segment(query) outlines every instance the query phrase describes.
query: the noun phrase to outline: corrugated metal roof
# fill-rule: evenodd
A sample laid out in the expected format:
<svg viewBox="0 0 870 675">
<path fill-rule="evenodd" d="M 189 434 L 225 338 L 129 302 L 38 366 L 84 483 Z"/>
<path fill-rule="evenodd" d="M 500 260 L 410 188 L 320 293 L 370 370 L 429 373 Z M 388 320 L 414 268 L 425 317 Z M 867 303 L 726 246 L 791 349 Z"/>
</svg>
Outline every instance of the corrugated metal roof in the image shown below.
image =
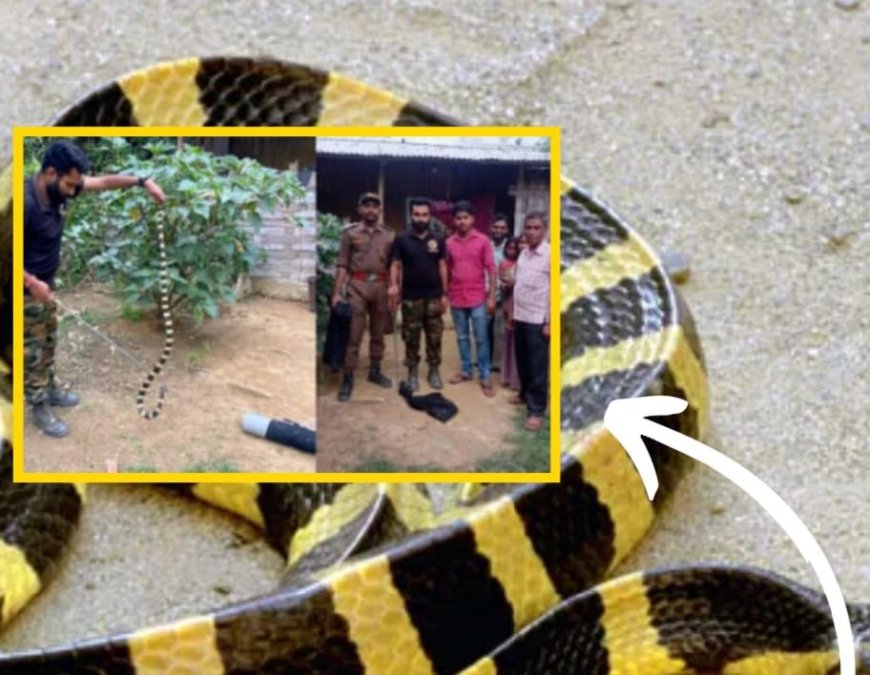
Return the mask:
<svg viewBox="0 0 870 675">
<path fill-rule="evenodd" d="M 423 158 L 505 162 L 550 162 L 549 138 L 545 137 L 419 137 L 347 137 L 337 138 L 317 137 L 316 150 L 317 154 L 347 156 Z"/>
</svg>

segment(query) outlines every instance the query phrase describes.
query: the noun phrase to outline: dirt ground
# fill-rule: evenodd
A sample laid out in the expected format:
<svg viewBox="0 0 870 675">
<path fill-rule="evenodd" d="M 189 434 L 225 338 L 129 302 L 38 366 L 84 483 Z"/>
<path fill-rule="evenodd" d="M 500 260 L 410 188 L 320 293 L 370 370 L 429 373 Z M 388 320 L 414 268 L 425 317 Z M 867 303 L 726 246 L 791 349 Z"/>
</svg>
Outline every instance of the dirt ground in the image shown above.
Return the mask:
<svg viewBox="0 0 870 675">
<path fill-rule="evenodd" d="M 73 409 L 58 409 L 59 415 L 72 427 L 69 436 L 59 440 L 44 435 L 26 417 L 24 452 L 26 472 L 107 472 L 115 462 L 120 472 L 207 472 L 294 473 L 315 471 L 314 457 L 245 433 L 240 426 L 245 412 L 255 412 L 271 418 L 287 418 L 315 429 L 314 315 L 305 304 L 252 296 L 224 309 L 218 319 L 197 326 L 182 314 L 175 316 L 175 349 L 145 404 L 150 408 L 156 401 L 156 388 L 162 384 L 169 385 L 164 407 L 158 418 L 147 422 L 136 413 L 135 398 L 143 377 L 161 354 L 163 335 L 161 324 L 150 316 L 136 322 L 121 318 L 119 301 L 96 287 L 57 295 L 64 305 L 84 313 L 83 317 L 141 362 L 140 368 L 72 317 L 61 320 L 57 358 L 57 376 L 82 396 L 82 403 Z"/>
<path fill-rule="evenodd" d="M 440 370 L 444 384 L 441 393 L 457 405 L 459 413 L 445 424 L 422 412 L 412 410 L 398 393 L 398 381 L 406 377 L 407 369 L 403 364 L 404 346 L 399 334 L 386 336 L 386 353 L 382 364 L 383 372 L 394 381 L 392 389 L 383 388 L 366 381 L 368 369 L 368 332 L 364 337 L 352 398 L 346 403 L 339 402 L 336 397 L 342 378 L 340 373 L 322 376 L 318 389 L 317 412 L 321 422 L 318 434 L 318 471 L 381 471 L 399 468 L 420 471 L 476 471 L 478 462 L 507 451 L 507 439 L 514 431 L 518 408 L 508 402 L 514 392 L 501 384 L 500 372 L 492 374 L 497 396 L 489 398 L 484 395 L 478 379 L 456 385 L 448 384 L 449 377 L 461 370 L 455 333 L 448 315 L 442 340 L 442 362 Z M 433 391 L 426 380 L 428 366 L 421 362 L 419 396 Z M 395 358 L 396 344 L 399 352 L 398 371 Z M 538 471 L 549 471 L 548 461 Z"/>
</svg>

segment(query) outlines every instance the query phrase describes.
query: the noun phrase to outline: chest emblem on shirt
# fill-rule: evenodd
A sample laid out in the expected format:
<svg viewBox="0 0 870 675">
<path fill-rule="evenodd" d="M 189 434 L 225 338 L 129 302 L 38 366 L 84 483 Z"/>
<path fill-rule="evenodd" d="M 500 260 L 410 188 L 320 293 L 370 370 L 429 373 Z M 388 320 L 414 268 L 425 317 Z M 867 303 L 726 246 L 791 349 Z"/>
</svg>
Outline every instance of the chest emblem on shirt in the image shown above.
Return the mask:
<svg viewBox="0 0 870 675">
<path fill-rule="evenodd" d="M 427 242 L 427 246 L 429 254 L 430 253 L 437 253 L 438 249 L 438 245 L 436 240 L 432 239 Z"/>
</svg>

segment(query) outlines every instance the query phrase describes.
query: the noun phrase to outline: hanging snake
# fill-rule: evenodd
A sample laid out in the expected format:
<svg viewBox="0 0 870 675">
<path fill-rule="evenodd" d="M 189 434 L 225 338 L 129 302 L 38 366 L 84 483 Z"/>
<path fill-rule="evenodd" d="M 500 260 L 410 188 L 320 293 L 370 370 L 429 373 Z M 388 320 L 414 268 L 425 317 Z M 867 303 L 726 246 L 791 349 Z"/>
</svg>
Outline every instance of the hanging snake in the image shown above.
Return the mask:
<svg viewBox="0 0 870 675">
<path fill-rule="evenodd" d="M 149 388 L 156 378 L 162 371 L 172 352 L 174 341 L 174 332 L 170 306 L 168 265 L 166 255 L 165 232 L 165 209 L 160 209 L 157 214 L 158 245 L 160 258 L 160 310 L 164 325 L 164 346 L 158 361 L 144 379 L 137 394 L 136 402 L 138 412 L 144 419 L 153 420 L 159 415 L 162 409 L 167 389 L 166 385 L 161 386 L 157 402 L 153 410 L 146 410 L 144 400 Z"/>
<path fill-rule="evenodd" d="M 561 184 L 561 480 L 554 484 L 458 486 L 437 510 L 424 484 L 283 484 L 191 485 L 180 488 L 253 521 L 287 561 L 287 573 L 273 593 L 187 619 L 72 645 L 0 654 L 0 673 L 463 673 L 473 675 L 520 673 L 660 674 L 669 673 L 824 673 L 837 671 L 836 643 L 828 608 L 822 595 L 770 572 L 742 566 L 710 565 L 650 570 L 608 580 L 609 574 L 646 532 L 685 468 L 679 454 L 646 440 L 662 486 L 651 503 L 629 458 L 601 422 L 609 400 L 652 393 L 679 396 L 690 404 L 682 415 L 658 421 L 689 435 L 699 437 L 708 425 L 707 387 L 702 350 L 688 310 L 651 249 L 607 207 L 565 179 Z M 314 126 L 454 125 L 458 122 L 423 106 L 335 74 L 271 60 L 209 58 L 161 64 L 121 78 L 71 106 L 54 120 L 56 125 Z M 72 485 L 11 483 L 9 368 L 3 365 L 3 449 L 0 458 L 0 587 L 3 621 L 9 621 L 48 580 L 74 532 L 82 503 L 80 489 Z M 9 170 L 0 179 L 0 278 L 3 288 L 3 355 L 9 357 L 12 184 Z M 850 606 L 859 664 L 870 670 L 862 639 L 870 630 L 870 607 Z"/>
</svg>

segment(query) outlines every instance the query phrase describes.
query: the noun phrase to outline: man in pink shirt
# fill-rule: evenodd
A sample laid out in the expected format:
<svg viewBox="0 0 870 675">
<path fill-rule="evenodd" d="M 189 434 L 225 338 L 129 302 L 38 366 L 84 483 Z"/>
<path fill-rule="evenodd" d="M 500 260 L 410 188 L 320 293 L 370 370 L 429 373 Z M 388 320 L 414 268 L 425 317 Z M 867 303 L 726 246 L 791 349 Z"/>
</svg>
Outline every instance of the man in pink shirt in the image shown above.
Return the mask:
<svg viewBox="0 0 870 675">
<path fill-rule="evenodd" d="M 526 405 L 527 409 L 526 429 L 537 431 L 542 427 L 544 412 L 547 406 L 549 363 L 550 293 L 550 246 L 545 240 L 547 228 L 545 215 L 538 213 L 530 213 L 525 217 L 524 230 L 529 246 L 520 253 L 517 263 L 513 297 L 514 301 L 514 333 L 517 367 L 521 385 L 520 393 L 511 402 Z"/>
<path fill-rule="evenodd" d="M 497 279 L 492 246 L 488 237 L 474 229 L 474 214 L 472 205 L 466 201 L 459 201 L 454 206 L 454 218 L 456 233 L 447 238 L 448 294 L 461 360 L 461 372 L 453 376 L 448 382 L 455 384 L 472 379 L 471 341 L 469 332 L 473 331 L 481 385 L 486 396 L 491 397 L 496 394 L 491 381 L 491 358 L 487 331 L 488 317 L 495 311 Z"/>
</svg>

